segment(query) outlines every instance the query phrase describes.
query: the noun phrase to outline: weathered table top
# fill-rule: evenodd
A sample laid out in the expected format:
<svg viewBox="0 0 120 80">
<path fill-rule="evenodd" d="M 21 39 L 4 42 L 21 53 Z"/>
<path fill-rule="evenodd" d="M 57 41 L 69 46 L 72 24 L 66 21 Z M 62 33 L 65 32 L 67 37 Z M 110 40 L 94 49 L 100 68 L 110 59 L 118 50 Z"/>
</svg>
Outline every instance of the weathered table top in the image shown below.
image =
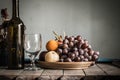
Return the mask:
<svg viewBox="0 0 120 80">
<path fill-rule="evenodd" d="M 101 64 L 99 63 L 98 65 L 98 63 L 86 69 L 76 70 L 63 70 L 47 69 L 43 69 L 36 71 L 32 71 L 16 70 L 12 70 L 0 69 L 0 80 L 114 80 L 112 79 L 116 80 L 120 80 L 120 68 L 115 66 L 111 64 Z"/>
</svg>

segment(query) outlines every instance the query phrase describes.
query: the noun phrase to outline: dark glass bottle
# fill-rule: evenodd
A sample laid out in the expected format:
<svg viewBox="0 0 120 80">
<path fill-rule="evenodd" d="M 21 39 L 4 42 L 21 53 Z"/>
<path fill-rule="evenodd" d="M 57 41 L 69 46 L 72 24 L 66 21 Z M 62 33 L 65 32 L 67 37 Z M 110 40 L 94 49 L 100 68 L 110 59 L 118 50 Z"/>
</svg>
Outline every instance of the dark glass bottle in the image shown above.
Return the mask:
<svg viewBox="0 0 120 80">
<path fill-rule="evenodd" d="M 21 19 L 19 17 L 19 0 L 12 0 L 12 18 L 9 23 L 9 25 L 7 29 L 7 44 L 8 44 L 7 48 L 9 53 L 8 56 L 8 69 L 23 69 L 24 67 L 24 34 L 25 26 Z"/>
<path fill-rule="evenodd" d="M 3 21 L 0 27 L 0 66 L 5 67 L 7 66 L 8 59 L 7 61 L 8 57 L 7 46 L 6 40 L 7 32 L 7 27 L 9 24 L 9 19 L 7 11 L 7 8 L 3 9 L 1 9 L 1 13 L 2 21 Z"/>
</svg>

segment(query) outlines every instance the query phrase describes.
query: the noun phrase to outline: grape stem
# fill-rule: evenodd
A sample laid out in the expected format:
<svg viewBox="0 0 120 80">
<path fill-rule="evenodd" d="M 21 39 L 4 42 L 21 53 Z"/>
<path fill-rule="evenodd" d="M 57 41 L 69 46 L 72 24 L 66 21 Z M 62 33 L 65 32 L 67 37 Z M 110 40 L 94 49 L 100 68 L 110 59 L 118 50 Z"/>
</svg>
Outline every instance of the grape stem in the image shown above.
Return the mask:
<svg viewBox="0 0 120 80">
<path fill-rule="evenodd" d="M 62 38 L 61 34 L 60 36 L 55 32 L 53 30 L 53 34 L 54 34 L 56 39 L 59 40 L 63 39 Z"/>
</svg>

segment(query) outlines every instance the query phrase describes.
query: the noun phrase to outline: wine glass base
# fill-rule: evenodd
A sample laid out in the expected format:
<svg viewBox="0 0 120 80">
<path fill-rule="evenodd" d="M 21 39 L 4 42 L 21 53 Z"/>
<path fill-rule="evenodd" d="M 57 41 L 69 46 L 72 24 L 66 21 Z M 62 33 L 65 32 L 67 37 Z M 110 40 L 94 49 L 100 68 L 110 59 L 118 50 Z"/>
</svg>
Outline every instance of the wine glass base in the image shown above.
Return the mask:
<svg viewBox="0 0 120 80">
<path fill-rule="evenodd" d="M 34 71 L 41 70 L 41 68 L 35 68 L 27 67 L 29 68 L 24 68 L 25 71 Z"/>
<path fill-rule="evenodd" d="M 41 69 L 41 68 L 34 66 L 31 65 L 33 64 L 26 64 L 25 68 L 23 69 L 26 71 L 36 71 Z"/>
</svg>

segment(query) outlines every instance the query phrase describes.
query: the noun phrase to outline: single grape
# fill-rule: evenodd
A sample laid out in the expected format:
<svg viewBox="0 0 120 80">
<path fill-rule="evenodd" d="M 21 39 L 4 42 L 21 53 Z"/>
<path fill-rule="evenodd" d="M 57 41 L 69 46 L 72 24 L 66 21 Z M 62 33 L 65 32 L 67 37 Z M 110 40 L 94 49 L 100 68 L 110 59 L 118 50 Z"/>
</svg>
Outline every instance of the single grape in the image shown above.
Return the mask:
<svg viewBox="0 0 120 80">
<path fill-rule="evenodd" d="M 85 48 L 84 51 L 87 52 L 89 51 L 88 48 Z"/>
<path fill-rule="evenodd" d="M 81 39 L 80 43 L 83 44 L 85 43 L 83 39 Z"/>
<path fill-rule="evenodd" d="M 92 56 L 89 56 L 87 57 L 90 62 L 92 60 Z"/>
<path fill-rule="evenodd" d="M 72 49 L 68 47 L 67 49 L 69 53 L 71 50 Z"/>
<path fill-rule="evenodd" d="M 63 58 L 58 61 L 63 62 L 64 62 L 64 59 Z"/>
<path fill-rule="evenodd" d="M 97 51 L 96 51 L 93 53 L 99 56 L 100 53 Z"/>
<path fill-rule="evenodd" d="M 88 58 L 87 57 L 89 56 L 87 52 L 85 52 L 84 55 L 84 57 Z"/>
<path fill-rule="evenodd" d="M 95 62 L 98 58 L 98 55 L 94 54 L 96 55 L 93 55 L 93 59 Z"/>
<path fill-rule="evenodd" d="M 75 54 L 74 53 L 70 53 L 69 52 L 68 57 L 72 59 L 70 60 L 74 60 L 75 56 Z"/>
<path fill-rule="evenodd" d="M 88 41 L 85 39 L 84 38 L 84 43 L 88 44 Z"/>
<path fill-rule="evenodd" d="M 81 58 L 79 57 L 75 57 L 74 61 L 76 62 L 80 62 L 81 60 Z"/>
<path fill-rule="evenodd" d="M 80 49 L 77 51 L 79 51 L 79 55 L 83 55 L 84 54 L 84 50 Z"/>
<path fill-rule="evenodd" d="M 94 53 L 94 51 L 93 50 L 90 50 L 89 49 L 88 54 L 92 56 Z"/>
<path fill-rule="evenodd" d="M 79 56 L 79 52 L 77 51 L 72 52 L 74 53 L 77 58 Z"/>
<path fill-rule="evenodd" d="M 84 43 L 81 47 L 83 49 L 88 48 L 88 43 Z"/>
<path fill-rule="evenodd" d="M 67 48 L 64 48 L 63 50 L 63 54 L 67 54 L 68 52 Z"/>
<path fill-rule="evenodd" d="M 90 45 L 88 45 L 88 49 L 91 50 L 92 48 L 92 46 Z"/>
<path fill-rule="evenodd" d="M 76 40 L 81 41 L 82 38 L 79 34 L 76 38 Z"/>
<path fill-rule="evenodd" d="M 67 55 L 63 55 L 59 58 L 63 59 L 67 58 Z"/>
<path fill-rule="evenodd" d="M 75 47 L 71 49 L 73 49 L 73 51 L 78 51 L 78 49 L 79 48 Z"/>
<path fill-rule="evenodd" d="M 69 44 L 69 40 L 68 39 L 64 39 L 63 42 L 63 44 Z"/>
<path fill-rule="evenodd" d="M 71 42 L 74 41 L 74 37 L 72 36 L 70 37 L 69 38 L 70 43 Z"/>
<path fill-rule="evenodd" d="M 67 57 L 69 58 L 64 59 L 64 62 L 72 62 L 71 58 Z"/>
<path fill-rule="evenodd" d="M 81 60 L 84 60 L 85 57 L 82 55 L 80 55 Z"/>
<path fill-rule="evenodd" d="M 69 39 L 69 37 L 67 36 L 65 36 L 65 39 Z"/>
<path fill-rule="evenodd" d="M 75 46 L 74 45 L 73 41 L 72 43 L 71 41 L 68 46 L 71 47 Z"/>
<path fill-rule="evenodd" d="M 68 45 L 67 44 L 63 44 L 63 48 L 68 48 Z"/>
<path fill-rule="evenodd" d="M 59 48 L 57 49 L 57 53 L 62 54 L 62 50 L 63 49 Z"/>
<path fill-rule="evenodd" d="M 79 48 L 80 49 L 82 45 L 80 41 L 79 40 L 76 44 L 77 48 Z"/>
<path fill-rule="evenodd" d="M 74 40 L 73 42 L 75 46 L 76 45 L 77 47 L 78 41 L 78 40 Z"/>
<path fill-rule="evenodd" d="M 84 60 L 83 61 L 87 62 L 88 60 L 88 58 L 84 58 Z"/>
</svg>

